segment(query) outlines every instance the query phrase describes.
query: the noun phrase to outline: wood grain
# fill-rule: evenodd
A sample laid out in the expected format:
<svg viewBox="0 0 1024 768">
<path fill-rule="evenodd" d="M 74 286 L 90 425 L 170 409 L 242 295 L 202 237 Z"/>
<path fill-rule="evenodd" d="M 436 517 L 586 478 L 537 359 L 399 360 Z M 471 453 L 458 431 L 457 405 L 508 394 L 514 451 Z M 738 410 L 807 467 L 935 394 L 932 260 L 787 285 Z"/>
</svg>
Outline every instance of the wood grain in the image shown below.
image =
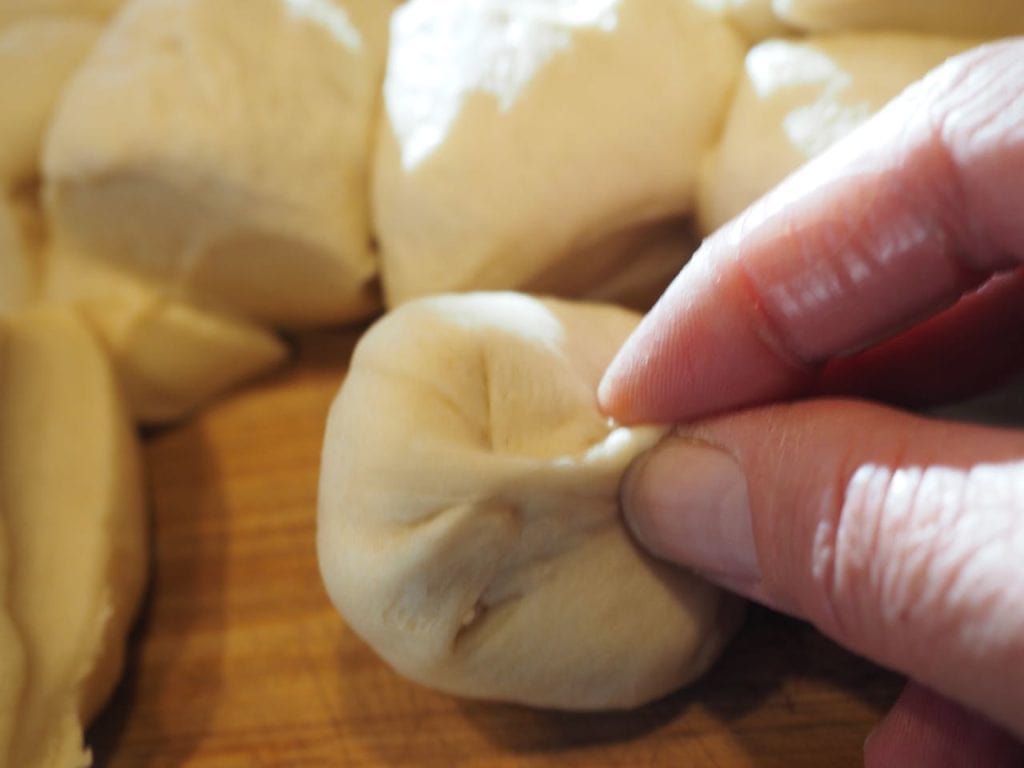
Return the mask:
<svg viewBox="0 0 1024 768">
<path fill-rule="evenodd" d="M 318 574 L 314 544 L 316 491 L 320 444 L 326 411 L 340 383 L 357 334 L 321 332 L 299 338 L 295 364 L 279 374 L 231 396 L 183 425 L 145 436 L 153 515 L 154 565 L 150 592 L 131 643 L 129 669 L 112 702 L 88 735 L 101 767 L 194 766 L 214 768 L 273 766 L 849 766 L 860 765 L 862 741 L 899 690 L 900 680 L 846 653 L 797 622 L 757 609 L 717 667 L 699 685 L 635 712 L 591 715 L 539 712 L 511 706 L 455 700 L 403 681 L 378 660 L 346 627 L 327 599 Z"/>
</svg>

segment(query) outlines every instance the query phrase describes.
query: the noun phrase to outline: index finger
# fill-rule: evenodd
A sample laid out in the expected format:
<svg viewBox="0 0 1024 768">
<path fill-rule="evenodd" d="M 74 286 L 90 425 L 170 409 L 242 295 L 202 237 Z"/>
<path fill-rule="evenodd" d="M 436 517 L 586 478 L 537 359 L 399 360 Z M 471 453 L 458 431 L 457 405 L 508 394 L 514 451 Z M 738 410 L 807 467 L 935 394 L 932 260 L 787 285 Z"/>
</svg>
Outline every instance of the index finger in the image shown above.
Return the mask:
<svg viewBox="0 0 1024 768">
<path fill-rule="evenodd" d="M 862 128 L 789 178 L 736 220 L 708 239 L 632 336 L 609 368 L 599 390 L 601 406 L 623 423 L 675 421 L 798 393 L 824 361 L 872 345 L 949 306 L 997 272 L 1019 266 L 1024 246 L 1024 39 L 986 46 L 951 60 L 899 97 Z"/>
</svg>

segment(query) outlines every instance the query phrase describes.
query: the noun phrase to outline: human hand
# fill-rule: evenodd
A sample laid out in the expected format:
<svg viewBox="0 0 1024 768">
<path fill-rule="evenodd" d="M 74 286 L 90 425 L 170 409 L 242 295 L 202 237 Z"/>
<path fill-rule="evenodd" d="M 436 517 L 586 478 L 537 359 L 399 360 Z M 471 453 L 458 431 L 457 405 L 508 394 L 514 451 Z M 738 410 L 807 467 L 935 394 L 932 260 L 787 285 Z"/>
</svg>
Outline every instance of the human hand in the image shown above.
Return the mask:
<svg viewBox="0 0 1024 768">
<path fill-rule="evenodd" d="M 983 387 L 1024 362 L 1024 39 L 986 46 L 952 60 L 900 97 L 860 130 L 799 172 L 704 244 L 611 364 L 599 391 L 603 409 L 622 422 L 685 422 L 685 426 L 634 467 L 623 491 L 624 511 L 640 542 L 657 555 L 692 568 L 728 588 L 813 623 L 839 642 L 915 680 L 865 746 L 869 766 L 1020 765 L 1024 755 L 1015 738 L 1024 737 L 1024 432 L 945 423 L 854 400 L 818 399 L 734 410 L 811 395 L 852 394 L 899 402 L 933 403 Z"/>
</svg>

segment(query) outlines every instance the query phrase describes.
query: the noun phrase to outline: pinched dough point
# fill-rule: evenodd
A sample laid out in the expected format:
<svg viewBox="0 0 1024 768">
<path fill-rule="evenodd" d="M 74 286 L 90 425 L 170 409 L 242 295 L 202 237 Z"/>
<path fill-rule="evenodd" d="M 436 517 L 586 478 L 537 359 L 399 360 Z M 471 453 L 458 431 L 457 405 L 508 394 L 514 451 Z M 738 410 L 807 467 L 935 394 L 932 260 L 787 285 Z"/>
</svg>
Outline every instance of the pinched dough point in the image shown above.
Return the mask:
<svg viewBox="0 0 1024 768">
<path fill-rule="evenodd" d="M 376 158 L 374 196 L 386 302 L 392 306 L 422 295 L 461 290 L 523 288 L 564 260 L 578 259 L 566 270 L 587 275 L 588 260 L 578 256 L 608 237 L 642 224 L 687 213 L 691 209 L 698 161 L 718 130 L 742 56 L 743 44 L 725 21 L 690 0 L 548 0 L 537 4 L 513 0 L 412 0 L 395 11 Z"/>
<path fill-rule="evenodd" d="M 357 347 L 347 379 L 330 413 L 324 447 L 319 508 L 318 546 L 321 568 L 329 593 L 351 627 L 400 672 L 422 683 L 463 696 L 514 701 L 536 706 L 584 710 L 631 707 L 656 698 L 693 679 L 708 667 L 739 621 L 738 603 L 697 578 L 653 561 L 634 544 L 621 521 L 617 499 L 622 476 L 633 459 L 663 436 L 663 427 L 621 428 L 598 412 L 595 390 L 606 365 L 638 321 L 638 315 L 610 306 L 535 299 L 520 294 L 482 293 L 424 299 L 403 306 L 372 327 Z"/>
<path fill-rule="evenodd" d="M 239 315 L 286 326 L 313 325 L 362 317 L 374 310 L 376 262 L 370 247 L 368 200 L 368 156 L 383 52 L 371 44 L 380 34 L 363 35 L 339 3 L 321 0 L 136 0 L 115 17 L 62 96 L 44 152 L 45 195 L 57 239 L 70 250 L 98 260 L 109 260 L 185 299 L 193 299 Z"/>
<path fill-rule="evenodd" d="M 865 33 L 790 40 L 769 40 L 751 49 L 718 146 L 709 154 L 702 169 L 697 214 L 701 230 L 707 234 L 726 223 L 795 170 L 865 122 L 905 88 L 950 57 L 977 44 L 975 40 L 895 33 Z"/>
<path fill-rule="evenodd" d="M 142 590 L 146 558 L 145 525 L 136 440 L 106 358 L 84 324 L 69 310 L 47 306 L 0 320 L 0 506 L 9 567 L 5 608 L 17 629 L 24 656 L 24 675 L 13 729 L 0 724 L 0 733 L 13 733 L 10 749 L 0 755 L 0 762 L 21 768 L 88 764 L 81 728 L 95 715 L 117 680 L 122 663 L 124 641 Z M 4 710 L 0 693 L 0 716 Z"/>
<path fill-rule="evenodd" d="M 897 29 L 914 32 L 969 36 L 1010 36 L 1024 33 L 1024 4 L 1019 0 L 774 0 L 773 4 L 778 15 L 798 27 L 815 31 L 889 30 Z"/>
</svg>

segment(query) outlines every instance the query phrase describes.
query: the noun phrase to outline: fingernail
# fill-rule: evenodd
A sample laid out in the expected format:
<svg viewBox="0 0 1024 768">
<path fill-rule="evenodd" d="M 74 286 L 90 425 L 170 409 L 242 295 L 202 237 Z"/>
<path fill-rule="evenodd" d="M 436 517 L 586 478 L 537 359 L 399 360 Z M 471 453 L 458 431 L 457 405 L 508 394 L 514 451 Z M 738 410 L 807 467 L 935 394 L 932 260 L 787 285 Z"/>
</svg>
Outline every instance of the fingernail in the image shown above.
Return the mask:
<svg viewBox="0 0 1024 768">
<path fill-rule="evenodd" d="M 707 574 L 716 574 L 733 583 L 750 583 L 759 580 L 759 568 L 754 539 L 746 478 L 736 460 L 726 452 L 699 441 L 681 437 L 670 437 L 640 458 L 630 471 L 623 486 L 622 503 L 626 520 L 639 542 L 653 554 Z"/>
</svg>

